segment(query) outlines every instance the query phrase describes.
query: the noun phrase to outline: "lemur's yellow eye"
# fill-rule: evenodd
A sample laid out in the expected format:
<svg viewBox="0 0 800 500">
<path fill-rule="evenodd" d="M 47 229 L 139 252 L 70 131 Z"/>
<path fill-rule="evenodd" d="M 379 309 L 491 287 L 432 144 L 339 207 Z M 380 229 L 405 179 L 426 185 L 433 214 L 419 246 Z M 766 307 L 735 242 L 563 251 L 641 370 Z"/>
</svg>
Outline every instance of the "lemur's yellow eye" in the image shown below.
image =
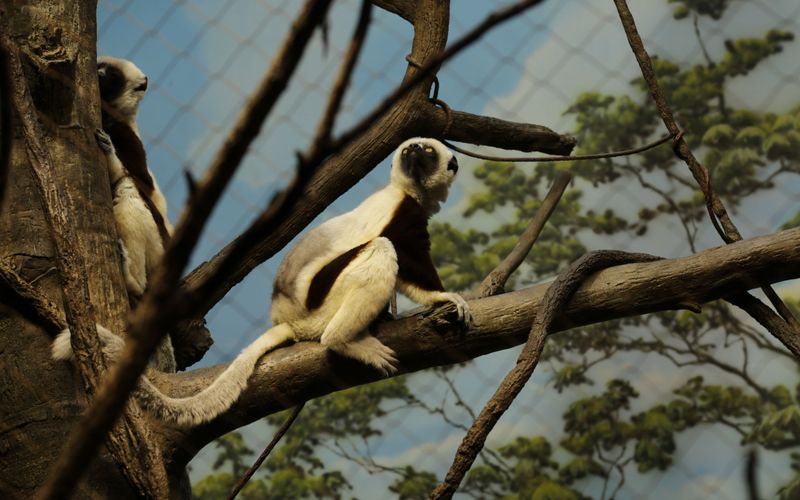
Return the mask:
<svg viewBox="0 0 800 500">
<path fill-rule="evenodd" d="M 406 148 L 404 149 L 403 149 L 401 153 L 402 155 L 406 155 L 408 151 L 408 149 Z"/>
<path fill-rule="evenodd" d="M 425 150 L 426 153 L 433 153 L 433 148 L 429 147 L 426 147 Z"/>
</svg>

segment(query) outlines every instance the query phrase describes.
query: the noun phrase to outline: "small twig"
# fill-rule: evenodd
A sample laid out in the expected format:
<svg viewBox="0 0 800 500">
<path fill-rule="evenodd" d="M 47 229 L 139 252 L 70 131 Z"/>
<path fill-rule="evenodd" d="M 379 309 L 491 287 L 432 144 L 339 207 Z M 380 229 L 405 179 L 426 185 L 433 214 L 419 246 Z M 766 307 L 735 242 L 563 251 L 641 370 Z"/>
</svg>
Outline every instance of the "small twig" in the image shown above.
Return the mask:
<svg viewBox="0 0 800 500">
<path fill-rule="evenodd" d="M 677 156 L 684 160 L 703 193 L 710 219 L 718 233 L 727 244 L 743 238 L 730 218 L 724 205 L 711 186 L 710 173 L 694 156 L 674 118 L 672 111 L 657 81 L 651 59 L 644 46 L 635 24 L 635 21 L 628 7 L 626 0 L 614 0 L 619 16 L 630 46 L 636 58 L 660 116 L 671 135 L 675 137 L 674 148 Z M 786 324 L 779 332 L 770 330 L 776 336 L 782 333 L 788 333 L 800 339 L 800 324 L 791 311 L 770 286 L 764 285 L 762 289 L 779 314 Z M 751 310 L 744 309 L 752 316 Z"/>
<path fill-rule="evenodd" d="M 302 403 L 294 408 L 291 413 L 274 435 L 271 441 L 262 452 L 259 456 L 229 493 L 228 500 L 234 499 L 255 473 L 269 455 L 280 440 L 286 433 L 299 415 L 303 408 L 305 403 Z"/>
<path fill-rule="evenodd" d="M 0 262 L 0 295 L 18 312 L 33 322 L 40 325 L 50 333 L 54 335 L 66 327 L 66 322 L 57 307 L 44 296 L 38 293 L 34 288 L 11 269 Z"/>
<path fill-rule="evenodd" d="M 489 433 L 520 392 L 532 374 L 540 358 L 546 337 L 554 320 L 586 278 L 597 271 L 624 264 L 635 262 L 649 262 L 662 259 L 656 256 L 615 251 L 600 251 L 588 253 L 576 261 L 550 285 L 543 299 L 538 313 L 535 317 L 528 338 L 515 365 L 509 372 L 481 412 L 463 439 L 445 479 L 430 495 L 430 499 L 447 499 L 451 498 L 481 450 Z"/>
<path fill-rule="evenodd" d="M 655 141 L 640 147 L 613 152 L 601 153 L 584 155 L 564 156 L 543 156 L 521 157 L 507 157 L 487 155 L 481 154 L 458 147 L 452 144 L 447 141 L 443 141 L 448 147 L 460 153 L 479 159 L 501 162 L 549 162 L 572 161 L 590 160 L 610 158 L 633 155 L 652 149 L 669 141 L 674 137 L 670 135 L 667 135 Z"/>
<path fill-rule="evenodd" d="M 509 277 L 524 261 L 540 234 L 545 224 L 553 212 L 572 178 L 570 172 L 560 172 L 556 177 L 549 191 L 515 246 L 512 250 L 496 268 L 487 275 L 478 288 L 478 296 L 485 297 L 502 293 Z"/>
</svg>

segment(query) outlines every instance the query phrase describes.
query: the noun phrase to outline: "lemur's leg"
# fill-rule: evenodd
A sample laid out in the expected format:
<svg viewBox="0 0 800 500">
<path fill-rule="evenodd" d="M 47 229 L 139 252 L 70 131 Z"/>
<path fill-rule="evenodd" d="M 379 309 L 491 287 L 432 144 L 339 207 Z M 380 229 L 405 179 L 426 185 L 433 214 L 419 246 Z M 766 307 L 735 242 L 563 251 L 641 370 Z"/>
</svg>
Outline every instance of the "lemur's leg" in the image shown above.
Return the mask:
<svg viewBox="0 0 800 500">
<path fill-rule="evenodd" d="M 393 351 L 367 332 L 367 328 L 386 306 L 394 290 L 398 268 L 394 247 L 388 239 L 380 237 L 369 243 L 349 265 L 343 270 L 331 291 L 332 294 L 343 293 L 340 306 L 327 325 L 320 339 L 321 344 L 343 355 L 373 366 L 385 374 L 394 373 L 397 361 Z"/>
<path fill-rule="evenodd" d="M 146 257 L 144 243 L 136 239 L 138 226 L 133 218 L 147 216 L 140 210 L 136 210 L 136 200 L 122 198 L 114 207 L 117 230 L 120 237 L 119 241 L 122 254 L 123 269 L 128 292 L 138 298 L 144 294 L 147 284 Z M 126 208 L 122 205 L 131 205 L 135 208 Z"/>
</svg>

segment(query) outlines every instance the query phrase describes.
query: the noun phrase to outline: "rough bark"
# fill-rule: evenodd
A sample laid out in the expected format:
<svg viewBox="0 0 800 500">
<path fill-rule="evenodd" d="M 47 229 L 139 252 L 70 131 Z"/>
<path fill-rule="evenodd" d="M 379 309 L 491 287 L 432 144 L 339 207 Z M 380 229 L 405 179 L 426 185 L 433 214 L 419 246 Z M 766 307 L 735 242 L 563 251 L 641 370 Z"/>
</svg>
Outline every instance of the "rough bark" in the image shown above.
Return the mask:
<svg viewBox="0 0 800 500">
<path fill-rule="evenodd" d="M 31 116 L 43 133 L 40 138 L 59 183 L 48 183 L 48 200 L 61 203 L 58 218 L 67 214 L 72 235 L 66 242 L 71 256 L 81 256 L 85 269 L 73 267 L 67 272 L 80 272 L 86 281 L 87 301 L 96 312 L 95 319 L 120 330 L 129 304 L 121 274 L 119 252 L 110 207 L 110 189 L 104 163 L 99 159 L 93 132 L 100 122 L 95 63 L 95 1 L 29 1 L 24 5 L 6 0 L 0 4 L 1 34 L 19 50 L 21 79 L 30 91 Z M 5 451 L 0 459 L 0 497 L 29 497 L 43 482 L 68 433 L 86 407 L 84 382 L 68 365 L 52 363 L 48 354 L 54 321 L 36 321 L 37 312 L 18 307 L 11 294 L 4 295 L 0 305 L 0 369 L 4 394 L 0 401 L 0 420 L 4 424 L 0 444 Z M 3 277 L 18 277 L 32 284 L 32 290 L 50 302 L 47 316 L 60 309 L 59 318 L 63 321 L 62 281 L 44 203 L 32 169 L 30 143 L 24 140 L 21 115 L 13 116 L 12 154 L 6 193 L 0 206 L 0 260 L 8 274 Z M 133 465 L 143 456 L 137 432 L 130 432 L 130 420 L 109 436 L 117 457 L 129 463 L 125 477 L 106 447 L 90 464 L 87 479 L 79 486 L 79 496 L 104 498 L 116 492 L 123 497 L 136 494 L 131 482 L 134 475 L 140 479 L 140 488 L 154 476 Z"/>
<path fill-rule="evenodd" d="M 800 277 L 800 229 L 793 229 L 771 235 L 711 249 L 684 258 L 616 267 L 596 274 L 578 290 L 564 315 L 555 322 L 556 331 L 616 318 L 672 309 L 697 309 L 698 305 L 768 283 Z M 204 445 L 220 435 L 274 412 L 294 406 L 309 399 L 379 379 L 379 375 L 368 368 L 330 353 L 316 343 L 302 343 L 272 352 L 262 359 L 246 390 L 234 407 L 211 423 L 192 429 L 175 430 L 167 439 L 172 442 L 167 452 L 179 463 L 187 461 Z M 464 361 L 525 342 L 538 307 L 548 286 L 544 284 L 519 291 L 470 301 L 474 324 L 467 333 L 453 326 L 454 308 L 448 307 L 380 325 L 378 333 L 379 338 L 399 355 L 401 373 Z M 188 396 L 208 385 L 225 367 L 221 365 L 184 374 L 161 377 L 155 382 L 172 396 Z"/>
</svg>

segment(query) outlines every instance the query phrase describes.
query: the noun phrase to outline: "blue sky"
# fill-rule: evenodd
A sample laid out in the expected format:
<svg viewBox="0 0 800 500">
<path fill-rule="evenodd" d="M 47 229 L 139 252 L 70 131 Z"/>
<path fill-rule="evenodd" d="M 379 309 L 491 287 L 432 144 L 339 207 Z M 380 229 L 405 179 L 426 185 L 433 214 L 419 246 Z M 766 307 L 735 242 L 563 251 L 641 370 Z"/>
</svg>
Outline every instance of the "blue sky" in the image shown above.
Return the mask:
<svg viewBox="0 0 800 500">
<path fill-rule="evenodd" d="M 201 174 L 267 66 L 301 2 L 191 0 L 175 2 L 100 0 L 98 11 L 98 53 L 131 59 L 150 76 L 151 88 L 142 104 L 139 121 L 150 164 L 170 203 L 170 218 L 175 222 L 186 197 L 182 169 Z M 639 74 L 609 1 L 586 0 L 550 1 L 488 34 L 478 44 L 445 65 L 439 75 L 442 86 L 440 96 L 456 109 L 545 125 L 567 132 L 573 125 L 563 111 L 580 91 L 594 90 L 613 94 L 630 93 L 629 81 Z M 335 3 L 330 20 L 329 46 L 325 49 L 318 34 L 308 49 L 293 84 L 282 98 L 212 218 L 189 267 L 206 260 L 237 235 L 291 177 L 295 151 L 306 147 L 354 21 L 358 2 L 347 0 Z M 646 491 L 658 496 L 739 498 L 741 456 L 715 462 L 712 457 L 738 441 L 724 431 L 692 432 L 681 436 L 680 466 L 660 477 L 631 475 L 619 498 L 633 498 Z M 375 8 L 375 18 L 338 126 L 346 127 L 376 104 L 402 77 L 412 34 L 408 23 Z M 200 366 L 227 361 L 267 327 L 272 278 L 282 253 L 258 268 L 209 313 L 208 320 L 216 342 Z M 400 429 L 374 441 L 373 453 L 388 463 L 414 463 L 442 474 L 461 436 L 437 417 L 413 412 L 387 416 L 386 428 Z M 541 369 L 490 438 L 490 443 L 506 442 L 516 435 L 538 433 L 554 436 L 561 434 L 560 414 L 572 399 L 596 393 L 602 384 L 559 396 L 546 384 L 550 374 Z M 800 100 L 800 52 L 793 42 L 785 52 L 765 63 L 765 69 L 731 85 L 735 105 L 779 111 Z M 724 24 L 700 23 L 708 30 L 707 43 L 712 53 L 719 54 L 726 36 L 758 36 L 774 26 L 800 33 L 800 9 L 794 0 L 772 0 L 761 2 L 734 2 Z M 652 51 L 682 62 L 697 61 L 699 53 L 690 24 L 671 21 L 666 0 L 637 0 L 631 4 L 642 34 Z M 658 358 L 644 355 L 622 358 L 593 372 L 598 379 L 628 376 L 654 393 L 689 375 Z M 457 373 L 456 384 L 468 401 L 478 409 L 517 355 L 516 349 L 482 358 Z M 800 187 L 796 183 L 782 187 L 770 200 L 754 199 L 741 209 L 748 217 L 742 230 L 749 236 L 770 232 L 800 206 Z M 504 2 L 452 1 L 450 41 L 455 39 Z M 321 219 L 346 211 L 387 181 L 389 163 L 385 161 L 328 209 Z M 329 457 L 357 487 L 353 493 L 364 498 L 385 494 L 385 476 L 370 476 L 356 465 Z M 476 162 L 461 158 L 464 172 L 439 219 L 458 223 L 465 196 L 476 188 L 469 175 Z M 675 224 L 667 221 L 642 250 L 672 255 L 687 254 L 686 245 L 675 241 Z M 597 208 L 638 209 L 636 186 L 620 186 L 615 197 L 598 193 L 593 199 Z M 446 384 L 428 373 L 412 376 L 411 387 L 435 401 L 447 395 Z M 258 422 L 247 432 L 255 449 L 272 435 Z M 791 368 L 765 358 L 767 380 L 786 375 Z M 783 481 L 789 472 L 784 458 L 776 457 L 772 483 Z M 195 478 L 208 470 L 209 457 L 201 455 L 193 464 Z M 502 211 L 471 223 L 495 225 L 504 222 Z M 703 247 L 720 244 L 709 230 L 702 239 Z M 607 248 L 626 244 L 612 239 L 592 241 Z M 587 495 L 598 485 L 588 484 Z M 469 424 L 467 414 L 457 417 Z"/>
</svg>

